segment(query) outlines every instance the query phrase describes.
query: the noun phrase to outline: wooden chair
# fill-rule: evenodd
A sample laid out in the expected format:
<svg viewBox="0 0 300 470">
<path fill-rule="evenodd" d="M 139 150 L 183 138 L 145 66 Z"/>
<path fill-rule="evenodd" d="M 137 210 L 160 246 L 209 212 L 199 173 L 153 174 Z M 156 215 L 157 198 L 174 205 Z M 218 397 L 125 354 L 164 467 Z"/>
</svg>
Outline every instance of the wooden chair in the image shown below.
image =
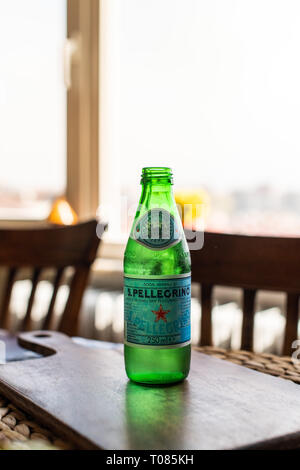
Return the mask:
<svg viewBox="0 0 300 470">
<path fill-rule="evenodd" d="M 298 316 L 298 305 L 300 290 L 300 239 L 291 238 L 262 237 L 211 233 L 204 233 L 204 247 L 200 250 L 191 250 L 192 264 L 192 276 L 193 282 L 201 283 L 201 303 L 202 309 L 200 346 L 212 345 L 212 290 L 214 285 L 235 287 L 243 289 L 243 315 L 241 349 L 252 350 L 253 346 L 254 312 L 255 295 L 258 290 L 270 290 L 286 292 L 286 324 L 284 338 L 283 355 L 290 355 L 292 351 L 291 344 L 297 338 Z"/>
<path fill-rule="evenodd" d="M 23 323 L 21 329 L 27 331 L 31 329 L 31 313 L 37 286 L 43 271 L 47 268 L 55 268 L 55 274 L 52 295 L 47 314 L 43 322 L 42 329 L 49 329 L 52 323 L 55 300 L 65 271 L 67 267 L 74 267 L 74 273 L 70 285 L 69 295 L 58 330 L 72 336 L 77 333 L 79 312 L 84 291 L 86 286 L 91 265 L 95 259 L 100 239 L 96 235 L 97 221 L 93 220 L 88 222 L 72 226 L 48 226 L 44 228 L 16 229 L 0 229 L 0 266 L 8 267 L 8 274 L 0 311 L 0 328 L 9 329 L 10 325 L 10 313 L 9 308 L 12 289 L 18 272 L 21 268 L 28 267 L 32 268 L 32 286 Z M 106 226 L 100 226 L 103 231 Z"/>
</svg>

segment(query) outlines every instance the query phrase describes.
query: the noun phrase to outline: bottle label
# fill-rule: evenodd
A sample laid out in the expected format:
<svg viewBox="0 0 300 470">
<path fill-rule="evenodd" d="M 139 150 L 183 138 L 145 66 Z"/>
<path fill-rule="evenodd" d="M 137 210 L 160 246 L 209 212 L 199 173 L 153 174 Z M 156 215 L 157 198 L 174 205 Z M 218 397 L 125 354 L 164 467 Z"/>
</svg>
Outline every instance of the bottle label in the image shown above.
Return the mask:
<svg viewBox="0 0 300 470">
<path fill-rule="evenodd" d="M 173 215 L 166 210 L 161 208 L 155 208 L 148 211 L 137 220 L 133 228 L 132 234 L 132 238 L 142 245 L 154 250 L 160 250 L 168 248 L 178 243 L 181 239 L 182 231 L 175 219 Z"/>
<path fill-rule="evenodd" d="M 191 295 L 191 277 L 188 273 L 187 275 L 174 276 L 149 278 L 137 278 L 124 276 L 124 285 L 125 344 L 146 347 L 172 348 L 185 346 L 190 343 L 191 335 L 190 317 Z"/>
</svg>

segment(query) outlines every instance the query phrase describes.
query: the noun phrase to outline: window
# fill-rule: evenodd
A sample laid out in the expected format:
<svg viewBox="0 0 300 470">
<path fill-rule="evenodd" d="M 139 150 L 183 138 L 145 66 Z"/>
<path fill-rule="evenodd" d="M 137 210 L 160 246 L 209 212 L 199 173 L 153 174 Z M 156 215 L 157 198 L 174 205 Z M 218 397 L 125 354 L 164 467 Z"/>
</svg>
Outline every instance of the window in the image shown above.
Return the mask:
<svg viewBox="0 0 300 470">
<path fill-rule="evenodd" d="M 70 202 L 81 218 L 94 216 L 98 204 L 107 205 L 109 215 L 113 214 L 106 240 L 124 243 L 139 196 L 139 179 L 141 168 L 147 165 L 170 165 L 174 171 L 176 195 L 179 202 L 203 201 L 206 206 L 206 226 L 208 230 L 281 235 L 300 235 L 300 195 L 297 166 L 300 149 L 298 134 L 300 123 L 300 66 L 297 59 L 300 42 L 300 4 L 295 0 L 214 0 L 209 2 L 201 0 L 55 0 L 48 2 L 37 0 L 0 0 L 0 52 L 2 60 L 0 79 L 1 168 L 0 183 L 0 218 L 44 218 L 54 197 L 65 192 Z M 69 88 L 66 94 L 64 75 Z"/>
<path fill-rule="evenodd" d="M 64 84 L 63 61 L 64 44 L 66 35 L 66 0 L 43 1 L 39 0 L 0 0 L 0 51 L 1 63 L 0 86 L 0 125 L 1 129 L 0 150 L 1 167 L 0 180 L 0 218 L 11 219 L 42 219 L 48 215 L 52 200 L 57 196 L 65 192 L 66 184 L 66 93 Z"/>
<path fill-rule="evenodd" d="M 194 197 L 202 198 L 207 207 L 206 226 L 207 230 L 255 234 L 300 235 L 300 194 L 298 172 L 300 145 L 298 134 L 300 126 L 300 65 L 298 59 L 300 44 L 300 4 L 295 0 L 215 0 L 211 1 L 201 0 L 102 0 L 101 27 L 101 131 L 100 190 L 103 201 L 115 208 L 115 213 L 123 215 L 122 197 L 126 198 L 129 207 L 136 206 L 139 194 L 139 176 L 143 166 L 171 166 L 174 170 L 178 200 Z M 111 222 L 110 240 L 120 239 L 118 222 L 119 216 Z M 127 237 L 124 229 L 122 240 Z"/>
</svg>

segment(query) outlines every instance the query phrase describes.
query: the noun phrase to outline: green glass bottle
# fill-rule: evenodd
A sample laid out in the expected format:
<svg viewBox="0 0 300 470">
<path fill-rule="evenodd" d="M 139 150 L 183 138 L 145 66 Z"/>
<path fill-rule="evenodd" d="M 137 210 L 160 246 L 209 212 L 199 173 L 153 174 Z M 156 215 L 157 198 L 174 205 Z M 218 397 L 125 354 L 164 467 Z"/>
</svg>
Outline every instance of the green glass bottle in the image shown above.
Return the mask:
<svg viewBox="0 0 300 470">
<path fill-rule="evenodd" d="M 150 384 L 162 384 L 182 381 L 189 373 L 191 349 L 190 342 L 191 337 L 190 316 L 191 290 L 191 267 L 190 254 L 172 191 L 172 171 L 168 168 L 153 167 L 142 169 L 142 195 L 124 255 L 124 337 L 125 366 L 128 377 L 135 382 Z"/>
</svg>

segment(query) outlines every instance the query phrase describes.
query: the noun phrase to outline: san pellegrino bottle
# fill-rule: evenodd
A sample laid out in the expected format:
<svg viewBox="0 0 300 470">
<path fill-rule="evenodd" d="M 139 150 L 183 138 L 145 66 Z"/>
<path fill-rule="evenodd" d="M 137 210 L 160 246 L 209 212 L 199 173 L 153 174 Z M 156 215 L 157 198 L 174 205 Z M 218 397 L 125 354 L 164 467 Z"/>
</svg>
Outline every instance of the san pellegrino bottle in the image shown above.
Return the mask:
<svg viewBox="0 0 300 470">
<path fill-rule="evenodd" d="M 128 377 L 135 382 L 150 384 L 161 384 L 182 381 L 189 373 L 191 349 L 190 342 L 191 337 L 190 316 L 191 290 L 191 267 L 190 254 L 172 191 L 172 172 L 170 168 L 160 167 L 143 168 L 141 184 L 142 192 L 139 205 L 124 255 L 124 336 L 125 367 Z"/>
</svg>

